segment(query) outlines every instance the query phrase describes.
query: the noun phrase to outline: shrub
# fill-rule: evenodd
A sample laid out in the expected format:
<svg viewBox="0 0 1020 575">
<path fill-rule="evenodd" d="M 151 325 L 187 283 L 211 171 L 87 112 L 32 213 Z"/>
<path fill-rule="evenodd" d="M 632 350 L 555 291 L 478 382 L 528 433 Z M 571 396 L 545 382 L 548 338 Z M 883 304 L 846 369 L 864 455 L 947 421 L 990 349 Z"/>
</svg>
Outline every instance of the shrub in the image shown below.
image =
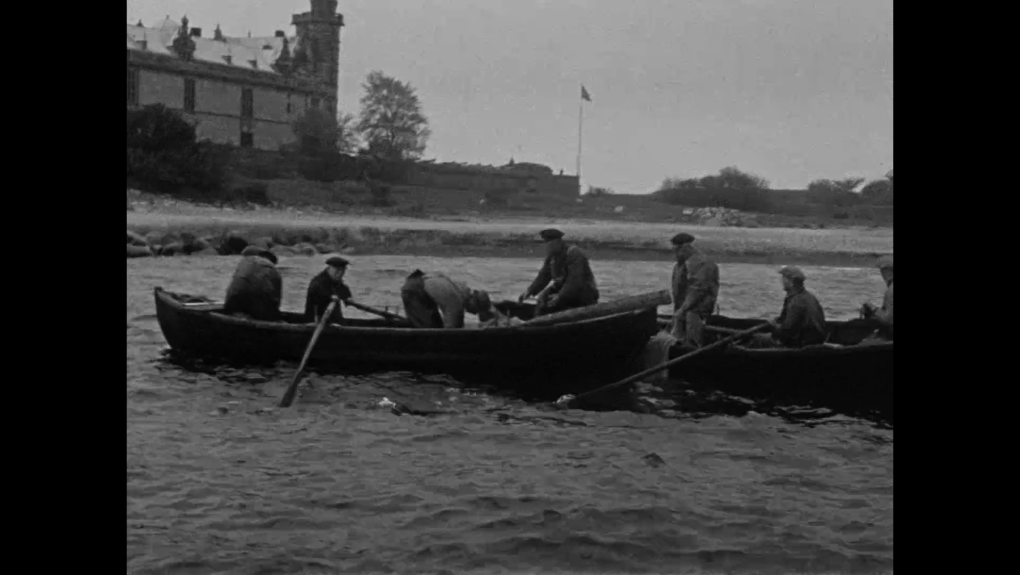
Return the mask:
<svg viewBox="0 0 1020 575">
<path fill-rule="evenodd" d="M 198 142 L 194 126 L 185 120 L 176 112 L 159 104 L 136 109 L 127 108 L 127 179 L 140 187 L 172 195 L 197 195 L 210 196 L 221 190 L 226 180 L 226 169 L 228 159 L 225 153 L 209 142 Z"/>
</svg>

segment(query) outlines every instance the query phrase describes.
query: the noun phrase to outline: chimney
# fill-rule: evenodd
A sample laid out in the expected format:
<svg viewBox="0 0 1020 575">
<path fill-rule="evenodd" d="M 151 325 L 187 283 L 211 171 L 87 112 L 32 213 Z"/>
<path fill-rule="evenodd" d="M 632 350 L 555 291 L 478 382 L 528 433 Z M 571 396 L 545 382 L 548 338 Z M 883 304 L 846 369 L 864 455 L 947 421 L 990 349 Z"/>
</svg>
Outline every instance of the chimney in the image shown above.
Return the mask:
<svg viewBox="0 0 1020 575">
<path fill-rule="evenodd" d="M 232 56 L 228 54 L 223 56 L 224 61 L 228 64 L 232 64 Z"/>
<path fill-rule="evenodd" d="M 192 27 L 191 30 L 191 36 L 197 38 L 201 38 L 201 28 L 196 27 Z"/>
<path fill-rule="evenodd" d="M 143 39 L 138 42 L 141 50 L 145 51 L 146 49 L 147 51 L 147 40 Z"/>
<path fill-rule="evenodd" d="M 257 62 L 257 60 L 249 60 L 249 63 L 253 69 L 258 69 Z"/>
<path fill-rule="evenodd" d="M 276 30 L 275 33 L 275 37 L 280 38 L 284 38 L 285 36 L 285 34 L 283 30 Z"/>
</svg>

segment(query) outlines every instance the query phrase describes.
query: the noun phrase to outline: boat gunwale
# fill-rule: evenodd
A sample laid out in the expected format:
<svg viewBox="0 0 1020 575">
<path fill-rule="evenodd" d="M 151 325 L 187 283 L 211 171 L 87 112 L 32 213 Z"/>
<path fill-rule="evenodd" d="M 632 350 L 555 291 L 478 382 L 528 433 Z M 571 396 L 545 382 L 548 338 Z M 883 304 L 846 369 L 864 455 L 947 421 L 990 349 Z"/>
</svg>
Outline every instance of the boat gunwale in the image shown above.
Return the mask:
<svg viewBox="0 0 1020 575">
<path fill-rule="evenodd" d="M 648 313 L 648 307 L 599 317 L 548 325 L 534 326 L 523 325 L 477 329 L 420 328 L 412 327 L 391 327 L 383 325 L 376 327 L 348 326 L 328 324 L 323 331 L 335 333 L 385 335 L 413 335 L 420 336 L 441 334 L 445 337 L 468 337 L 481 333 L 502 335 L 512 333 L 517 334 L 532 333 L 536 334 L 557 331 L 570 331 L 597 327 L 601 324 L 613 325 L 628 317 Z M 210 318 L 219 323 L 268 331 L 302 333 L 316 330 L 316 325 L 310 323 L 302 324 L 256 320 L 237 317 L 222 313 L 222 307 L 218 310 L 204 309 L 191 309 L 170 295 L 189 295 L 169 291 L 157 285 L 154 289 L 154 294 L 176 313 L 198 317 Z"/>
</svg>

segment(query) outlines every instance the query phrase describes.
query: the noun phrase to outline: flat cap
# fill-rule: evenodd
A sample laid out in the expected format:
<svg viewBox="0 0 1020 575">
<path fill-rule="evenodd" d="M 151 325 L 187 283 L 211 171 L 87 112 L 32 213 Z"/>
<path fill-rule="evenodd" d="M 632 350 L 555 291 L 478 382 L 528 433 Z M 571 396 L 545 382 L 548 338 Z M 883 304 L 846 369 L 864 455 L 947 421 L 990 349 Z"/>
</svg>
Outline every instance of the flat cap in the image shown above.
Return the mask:
<svg viewBox="0 0 1020 575">
<path fill-rule="evenodd" d="M 692 243 L 696 240 L 690 233 L 682 232 L 677 234 L 671 238 L 671 243 L 675 246 L 680 246 L 688 243 Z"/>
<path fill-rule="evenodd" d="M 782 268 L 779 272 L 782 276 L 792 279 L 798 279 L 804 281 L 806 277 L 802 270 L 797 267 L 791 266 L 787 266 Z"/>
<path fill-rule="evenodd" d="M 876 264 L 879 269 L 893 269 L 893 258 L 892 254 L 880 257 Z"/>
<path fill-rule="evenodd" d="M 542 240 L 547 242 L 552 240 L 561 239 L 564 235 L 564 233 L 558 229 L 550 228 L 551 229 L 546 229 L 539 232 L 539 235 Z"/>
<path fill-rule="evenodd" d="M 326 265 L 339 268 L 346 268 L 350 263 L 348 260 L 340 256 L 334 256 L 326 259 Z"/>
<path fill-rule="evenodd" d="M 269 250 L 255 245 L 249 245 L 242 250 L 241 255 L 244 256 L 256 256 L 264 258 L 270 261 L 275 265 L 278 263 L 278 257 Z"/>
</svg>

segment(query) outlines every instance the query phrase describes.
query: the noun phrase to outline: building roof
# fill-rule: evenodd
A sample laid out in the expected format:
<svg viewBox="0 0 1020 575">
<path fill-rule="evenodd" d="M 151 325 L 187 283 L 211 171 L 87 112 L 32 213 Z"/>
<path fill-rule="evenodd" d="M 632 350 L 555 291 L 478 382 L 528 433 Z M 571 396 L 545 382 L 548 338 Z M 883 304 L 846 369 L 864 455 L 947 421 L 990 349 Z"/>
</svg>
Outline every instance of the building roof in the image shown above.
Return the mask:
<svg viewBox="0 0 1020 575">
<path fill-rule="evenodd" d="M 203 37 L 191 37 L 195 44 L 194 60 L 198 61 L 251 70 L 253 69 L 276 74 L 272 66 L 283 50 L 283 37 L 267 37 L 226 38 L 222 41 Z M 156 27 L 150 28 L 127 24 L 128 49 L 145 51 L 158 54 L 173 55 L 172 44 L 182 24 L 168 17 Z M 292 52 L 296 43 L 294 38 L 288 38 Z"/>
</svg>

